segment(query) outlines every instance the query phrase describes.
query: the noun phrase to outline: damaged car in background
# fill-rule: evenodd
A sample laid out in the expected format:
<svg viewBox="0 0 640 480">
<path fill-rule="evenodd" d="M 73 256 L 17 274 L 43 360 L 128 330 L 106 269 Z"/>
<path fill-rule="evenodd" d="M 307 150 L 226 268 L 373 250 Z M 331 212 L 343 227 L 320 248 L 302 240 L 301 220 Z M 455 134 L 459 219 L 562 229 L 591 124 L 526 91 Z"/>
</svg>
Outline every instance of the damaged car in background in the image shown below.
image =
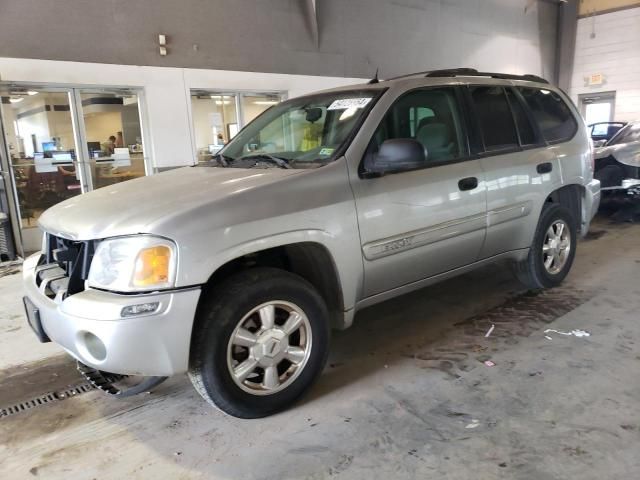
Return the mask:
<svg viewBox="0 0 640 480">
<path fill-rule="evenodd" d="M 594 178 L 600 180 L 602 191 L 618 191 L 632 188 L 636 189 L 640 188 L 640 120 L 628 124 L 623 128 L 603 146 L 595 149 L 595 165 Z"/>
</svg>

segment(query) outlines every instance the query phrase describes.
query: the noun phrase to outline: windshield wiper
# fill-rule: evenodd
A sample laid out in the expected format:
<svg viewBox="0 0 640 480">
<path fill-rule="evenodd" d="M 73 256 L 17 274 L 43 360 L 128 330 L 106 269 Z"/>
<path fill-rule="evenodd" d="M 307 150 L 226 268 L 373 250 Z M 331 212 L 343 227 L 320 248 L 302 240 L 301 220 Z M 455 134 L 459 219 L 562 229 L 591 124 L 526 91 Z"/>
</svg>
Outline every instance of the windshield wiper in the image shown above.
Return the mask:
<svg viewBox="0 0 640 480">
<path fill-rule="evenodd" d="M 292 168 L 291 164 L 291 160 L 266 154 L 255 154 L 253 155 L 245 156 L 236 160 L 265 160 L 270 161 L 278 166 L 282 168 L 288 169 Z"/>
</svg>

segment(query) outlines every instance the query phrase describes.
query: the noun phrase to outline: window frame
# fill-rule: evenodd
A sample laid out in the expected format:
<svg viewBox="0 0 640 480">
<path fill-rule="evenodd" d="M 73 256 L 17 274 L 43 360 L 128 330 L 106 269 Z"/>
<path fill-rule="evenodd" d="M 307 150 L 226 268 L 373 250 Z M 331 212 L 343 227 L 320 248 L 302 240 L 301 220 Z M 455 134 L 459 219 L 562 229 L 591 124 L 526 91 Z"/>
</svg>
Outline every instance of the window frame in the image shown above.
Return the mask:
<svg viewBox="0 0 640 480">
<path fill-rule="evenodd" d="M 358 168 L 358 175 L 360 179 L 376 178 L 388 174 L 398 174 L 409 173 L 473 160 L 478 158 L 471 150 L 468 114 L 463 96 L 459 85 L 450 85 L 445 84 L 441 85 L 418 86 L 405 91 L 394 99 L 391 104 L 384 113 L 373 131 L 360 160 Z M 437 90 L 443 90 L 446 89 L 452 91 L 454 95 L 455 104 L 458 109 L 460 124 L 462 142 L 460 146 L 464 153 L 461 157 L 453 159 L 427 163 L 422 167 L 410 170 L 392 171 L 376 174 L 368 173 L 364 167 L 366 158 L 370 154 L 369 150 L 372 142 L 376 134 L 390 112 L 401 100 L 407 96 L 420 91 Z"/>
<path fill-rule="evenodd" d="M 510 90 L 514 95 L 517 101 L 523 109 L 532 128 L 534 133 L 535 141 L 533 144 L 522 144 L 520 133 L 516 120 L 515 113 L 507 94 L 507 100 L 509 101 L 512 114 L 518 135 L 518 139 L 522 150 L 526 150 L 548 146 L 548 143 L 545 139 L 540 127 L 526 101 L 519 91 L 515 86 L 505 87 L 505 91 Z"/>
</svg>

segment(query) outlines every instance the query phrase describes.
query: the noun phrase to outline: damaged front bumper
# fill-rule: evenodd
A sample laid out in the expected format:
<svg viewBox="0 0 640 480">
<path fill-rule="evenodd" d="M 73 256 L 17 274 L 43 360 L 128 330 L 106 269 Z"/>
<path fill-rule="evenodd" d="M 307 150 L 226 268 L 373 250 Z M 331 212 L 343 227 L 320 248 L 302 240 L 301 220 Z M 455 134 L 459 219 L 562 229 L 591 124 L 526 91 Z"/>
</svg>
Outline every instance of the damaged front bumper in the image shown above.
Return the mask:
<svg viewBox="0 0 640 480">
<path fill-rule="evenodd" d="M 96 369 L 116 374 L 148 376 L 166 376 L 187 372 L 192 325 L 201 290 L 197 288 L 133 295 L 127 295 L 93 289 L 88 289 L 68 297 L 58 294 L 53 297 L 46 294 L 48 282 L 37 283 L 37 274 L 48 267 L 38 265 L 39 254 L 25 260 L 23 267 L 23 282 L 29 319 L 41 341 L 53 341 L 82 363 Z M 121 312 L 127 307 L 149 302 L 158 304 L 157 310 L 152 313 L 129 317 L 123 317 Z"/>
</svg>

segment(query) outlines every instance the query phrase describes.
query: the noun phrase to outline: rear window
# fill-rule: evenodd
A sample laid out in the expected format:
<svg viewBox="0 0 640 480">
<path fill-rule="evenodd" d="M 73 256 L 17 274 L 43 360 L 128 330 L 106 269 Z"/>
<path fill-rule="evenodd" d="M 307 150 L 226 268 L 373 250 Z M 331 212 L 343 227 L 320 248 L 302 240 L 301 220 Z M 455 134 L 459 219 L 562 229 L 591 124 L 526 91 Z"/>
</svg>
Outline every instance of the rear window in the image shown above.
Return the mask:
<svg viewBox="0 0 640 480">
<path fill-rule="evenodd" d="M 518 87 L 518 89 L 525 99 L 539 127 L 542 134 L 547 141 L 551 143 L 566 141 L 572 138 L 577 130 L 577 123 L 569 107 L 559 95 L 551 90 L 522 87 Z"/>
</svg>

